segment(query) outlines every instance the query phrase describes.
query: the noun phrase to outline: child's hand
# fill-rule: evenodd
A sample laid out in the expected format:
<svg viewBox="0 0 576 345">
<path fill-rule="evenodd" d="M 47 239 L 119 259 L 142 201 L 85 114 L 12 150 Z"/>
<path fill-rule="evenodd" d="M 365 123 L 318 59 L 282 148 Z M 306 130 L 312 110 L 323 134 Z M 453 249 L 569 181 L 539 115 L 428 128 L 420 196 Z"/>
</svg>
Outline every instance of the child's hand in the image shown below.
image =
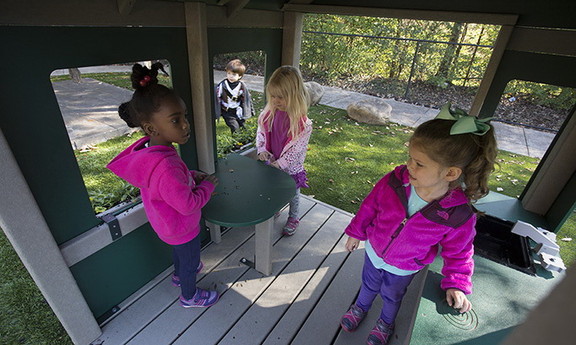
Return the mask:
<svg viewBox="0 0 576 345">
<path fill-rule="evenodd" d="M 196 183 L 199 183 L 205 179 L 206 179 L 207 175 L 208 177 L 209 175 L 203 172 L 197 171 L 195 171 L 194 175 L 194 179 Z"/>
<path fill-rule="evenodd" d="M 352 237 L 349 237 L 347 241 L 345 246 L 348 251 L 351 252 L 358 248 L 360 240 L 357 239 Z"/>
<path fill-rule="evenodd" d="M 448 304 L 454 308 L 459 310 L 460 313 L 465 313 L 471 310 L 472 306 L 471 302 L 467 298 L 466 296 L 460 289 L 451 288 L 446 290 L 446 297 Z"/>
<path fill-rule="evenodd" d="M 205 181 L 209 181 L 210 182 L 215 186 L 217 186 L 219 182 L 217 177 L 213 175 L 207 175 L 204 179 Z"/>
<path fill-rule="evenodd" d="M 280 169 L 280 167 L 277 161 L 273 161 L 275 162 L 271 162 L 270 165 L 270 166 Z"/>
<path fill-rule="evenodd" d="M 263 161 L 269 161 L 271 157 L 272 159 L 272 154 L 269 152 L 265 151 L 258 153 L 258 160 Z"/>
</svg>

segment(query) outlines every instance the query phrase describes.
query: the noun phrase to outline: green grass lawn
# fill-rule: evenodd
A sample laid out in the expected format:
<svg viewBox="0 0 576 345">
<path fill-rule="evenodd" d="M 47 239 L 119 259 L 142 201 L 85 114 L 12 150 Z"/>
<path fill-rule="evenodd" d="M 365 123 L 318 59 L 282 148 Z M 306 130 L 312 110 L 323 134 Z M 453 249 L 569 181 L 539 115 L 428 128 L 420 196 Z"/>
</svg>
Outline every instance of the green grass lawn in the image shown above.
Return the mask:
<svg viewBox="0 0 576 345">
<path fill-rule="evenodd" d="M 406 144 L 412 132 L 411 128 L 391 123 L 385 126 L 359 124 L 347 118 L 345 111 L 325 106 L 313 106 L 309 112 L 309 117 L 315 122 L 305 166 L 308 172 L 310 189 L 303 189 L 303 193 L 352 213 L 356 212 L 362 200 L 380 178 L 396 166 L 405 163 L 407 156 Z M 0 344 L 71 344 L 68 337 L 8 242 L 3 232 L 0 232 L 0 255 L 2 282 L 0 289 Z M 142 134 L 131 134 L 96 145 L 96 149 L 88 152 L 76 152 L 78 162 L 97 213 L 121 200 L 131 197 L 137 192 L 105 169 L 105 164 Z M 513 197 L 519 196 L 540 160 L 501 151 L 498 157 L 500 167 L 489 180 L 491 189 Z M 232 136 L 222 119 L 216 125 L 218 154 L 222 155 L 230 149 L 242 146 L 253 139 L 256 126 L 256 117 L 247 120 L 246 129 Z M 576 217 L 572 216 L 558 234 L 562 257 L 567 265 L 574 263 L 576 248 L 574 242 L 563 242 L 561 238 L 573 238 L 576 234 Z M 129 87 L 128 74 L 113 76 L 89 76 L 120 86 Z M 262 94 L 254 92 L 256 116 L 263 106 Z"/>
</svg>

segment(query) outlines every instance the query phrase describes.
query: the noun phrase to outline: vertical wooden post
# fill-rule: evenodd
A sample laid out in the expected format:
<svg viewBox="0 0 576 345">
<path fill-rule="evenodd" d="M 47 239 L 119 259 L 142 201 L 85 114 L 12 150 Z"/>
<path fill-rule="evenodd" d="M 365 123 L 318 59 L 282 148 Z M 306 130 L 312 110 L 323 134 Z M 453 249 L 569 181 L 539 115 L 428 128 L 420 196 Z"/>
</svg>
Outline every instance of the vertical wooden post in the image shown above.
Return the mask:
<svg viewBox="0 0 576 345">
<path fill-rule="evenodd" d="M 470 115 L 478 116 L 483 105 L 501 60 L 508 42 L 513 31 L 513 26 L 507 25 L 502 25 L 494 46 L 493 52 L 477 92 L 470 110 Z"/>
<path fill-rule="evenodd" d="M 267 276 L 272 273 L 272 261 L 273 231 L 274 217 L 271 218 L 261 223 L 255 225 L 255 269 Z"/>
<path fill-rule="evenodd" d="M 211 95 L 212 83 L 209 79 L 209 70 L 208 47 L 206 13 L 206 5 L 202 2 L 185 2 L 185 8 L 186 28 L 190 76 L 192 99 L 192 108 L 196 142 L 197 148 L 199 169 L 211 174 L 215 172 L 214 137 L 214 123 L 211 111 Z"/>
<path fill-rule="evenodd" d="M 301 48 L 303 17 L 302 13 L 288 11 L 284 13 L 283 35 L 282 50 L 282 65 L 291 65 L 295 67 L 299 67 Z"/>
<path fill-rule="evenodd" d="M 101 335 L 101 330 L 92 313 L 58 247 L 46 222 L 1 130 L 0 132 L 0 196 L 0 226 L 4 232 L 38 287 L 70 337 L 75 344 L 89 344 Z"/>
</svg>

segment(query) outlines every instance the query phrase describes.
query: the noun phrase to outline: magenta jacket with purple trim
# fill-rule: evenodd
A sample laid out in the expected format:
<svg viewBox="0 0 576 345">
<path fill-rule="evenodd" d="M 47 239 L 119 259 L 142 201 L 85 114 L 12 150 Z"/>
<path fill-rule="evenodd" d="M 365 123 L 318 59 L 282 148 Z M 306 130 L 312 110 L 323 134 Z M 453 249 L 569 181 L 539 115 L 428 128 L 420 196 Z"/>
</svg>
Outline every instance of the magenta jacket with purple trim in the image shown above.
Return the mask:
<svg viewBox="0 0 576 345">
<path fill-rule="evenodd" d="M 345 230 L 346 234 L 361 241 L 369 240 L 376 253 L 387 263 L 403 270 L 419 270 L 433 261 L 438 251 L 439 245 L 442 246 L 441 255 L 444 261 L 442 272 L 444 276 L 441 282 L 441 289 L 456 288 L 469 295 L 472 291 L 471 277 L 474 267 L 473 259 L 476 216 L 463 191 L 459 188 L 451 190 L 440 200 L 433 201 L 409 218 L 407 214 L 407 202 L 411 191 L 408 172 L 404 164 L 383 177 L 375 186 L 362 203 L 358 212 Z"/>
<path fill-rule="evenodd" d="M 215 187 L 210 181 L 203 181 L 196 185 L 193 177 L 194 172 L 189 170 L 174 148 L 160 145 L 153 146 L 146 148 L 145 143 L 149 141 L 149 137 L 145 137 L 132 144 L 111 161 L 106 167 L 115 174 L 140 189 L 145 212 L 151 225 L 161 240 L 171 245 L 183 244 L 195 238 L 200 232 L 199 222 L 201 217 L 201 208 L 208 202 Z"/>
</svg>

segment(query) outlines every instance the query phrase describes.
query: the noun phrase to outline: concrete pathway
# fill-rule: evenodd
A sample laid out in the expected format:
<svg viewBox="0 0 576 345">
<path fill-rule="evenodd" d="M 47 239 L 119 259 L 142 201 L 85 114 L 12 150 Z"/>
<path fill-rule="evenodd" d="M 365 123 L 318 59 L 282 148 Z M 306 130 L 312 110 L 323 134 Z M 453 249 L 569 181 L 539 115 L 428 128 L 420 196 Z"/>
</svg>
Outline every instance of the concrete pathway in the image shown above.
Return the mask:
<svg viewBox="0 0 576 345">
<path fill-rule="evenodd" d="M 117 107 L 122 103 L 130 99 L 132 92 L 121 88 L 96 81 L 91 79 L 83 78 L 82 83 L 78 84 L 71 81 L 66 81 L 54 83 L 54 89 L 66 123 L 71 142 L 74 148 L 80 148 L 98 143 L 131 131 L 119 117 L 117 113 Z M 553 139 L 555 134 L 506 124 L 494 121 L 499 148 L 511 152 L 528 156 L 542 158 Z M 384 99 L 392 106 L 391 121 L 407 126 L 414 127 L 436 116 L 439 110 L 396 101 L 392 99 Z M 331 87 L 324 87 L 324 95 L 319 104 L 345 110 L 349 104 L 362 100 L 374 99 L 378 97 Z M 128 66 L 103 66 L 101 67 L 80 68 L 81 73 L 90 73 L 110 71 L 119 72 L 128 72 L 132 69 Z M 243 79 L 250 90 L 264 92 L 264 78 L 252 75 L 245 75 Z M 214 82 L 217 83 L 225 78 L 225 71 L 214 71 Z M 69 70 L 57 70 L 51 75 L 58 75 L 67 74 Z"/>
<path fill-rule="evenodd" d="M 128 90 L 87 78 L 83 78 L 81 83 L 75 83 L 70 80 L 54 83 L 53 86 L 67 129 L 73 149 L 79 149 L 117 137 L 134 130 L 128 127 L 124 121 L 119 117 L 117 109 L 120 104 L 131 99 L 132 92 Z"/>
</svg>

